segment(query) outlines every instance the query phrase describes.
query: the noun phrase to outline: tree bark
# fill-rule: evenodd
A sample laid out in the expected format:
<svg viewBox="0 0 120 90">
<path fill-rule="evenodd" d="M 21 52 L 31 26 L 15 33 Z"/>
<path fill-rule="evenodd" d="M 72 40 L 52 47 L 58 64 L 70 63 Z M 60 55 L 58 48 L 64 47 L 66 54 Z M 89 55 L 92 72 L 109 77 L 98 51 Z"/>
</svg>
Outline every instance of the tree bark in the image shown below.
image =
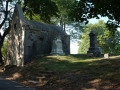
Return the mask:
<svg viewBox="0 0 120 90">
<path fill-rule="evenodd" d="M 0 33 L 0 65 L 4 65 L 4 62 L 2 58 L 2 50 L 1 52 L 3 44 L 5 37 L 10 31 L 10 25 L 5 31 L 2 37 Z"/>
<path fill-rule="evenodd" d="M 4 41 L 2 36 L 1 35 L 0 33 L 0 65 L 4 65 L 4 63 L 2 57 L 2 51 L 1 50 L 3 45 L 3 41 Z"/>
<path fill-rule="evenodd" d="M 1 51 L 2 47 L 0 45 L 0 65 L 4 65 L 4 63 L 2 57 L 2 52 Z"/>
<path fill-rule="evenodd" d="M 2 52 L 1 49 L 2 49 L 3 43 L 4 42 L 4 39 L 6 35 L 9 33 L 10 30 L 10 26 L 5 31 L 2 37 L 0 32 L 0 65 L 4 65 L 3 59 L 2 59 Z M 8 2 L 9 2 L 9 0 L 6 1 L 6 8 L 5 8 L 5 17 L 1 24 L 0 24 L 0 28 L 2 28 L 2 27 L 5 24 L 5 22 L 7 19 L 8 18 L 9 11 L 8 11 Z M 10 25 L 10 24 L 9 24 Z"/>
</svg>

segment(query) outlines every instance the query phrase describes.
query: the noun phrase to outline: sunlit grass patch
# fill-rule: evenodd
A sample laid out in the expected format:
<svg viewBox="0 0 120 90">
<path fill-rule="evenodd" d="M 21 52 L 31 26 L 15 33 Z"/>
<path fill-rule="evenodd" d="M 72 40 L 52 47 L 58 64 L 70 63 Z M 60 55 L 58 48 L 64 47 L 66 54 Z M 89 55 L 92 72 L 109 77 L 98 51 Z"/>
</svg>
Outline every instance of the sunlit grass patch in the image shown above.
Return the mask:
<svg viewBox="0 0 120 90">
<path fill-rule="evenodd" d="M 49 70 L 50 69 L 54 71 L 64 71 L 62 72 L 67 71 L 78 70 L 84 68 L 85 66 L 85 68 L 90 66 L 90 65 L 94 64 L 95 61 L 101 60 L 101 58 L 95 58 L 89 57 L 86 55 L 81 56 L 83 55 L 69 55 L 65 56 L 48 56 L 41 58 L 40 57 L 37 63 L 37 65 L 34 65 L 38 67 L 36 68 L 43 67 L 45 68 L 43 69 Z"/>
<path fill-rule="evenodd" d="M 109 59 L 105 59 L 102 57 L 89 57 L 86 55 L 69 55 L 65 56 L 47 56 L 40 58 L 39 58 L 35 61 L 34 65 L 31 66 L 31 70 L 36 71 L 45 70 L 49 70 L 57 72 L 68 72 L 77 71 L 79 70 L 81 72 L 85 72 L 92 75 L 96 76 L 103 77 L 109 73 L 113 74 L 114 71 L 118 71 L 119 73 L 120 69 L 120 67 L 119 63 L 120 63 L 119 57 L 110 57 Z"/>
</svg>

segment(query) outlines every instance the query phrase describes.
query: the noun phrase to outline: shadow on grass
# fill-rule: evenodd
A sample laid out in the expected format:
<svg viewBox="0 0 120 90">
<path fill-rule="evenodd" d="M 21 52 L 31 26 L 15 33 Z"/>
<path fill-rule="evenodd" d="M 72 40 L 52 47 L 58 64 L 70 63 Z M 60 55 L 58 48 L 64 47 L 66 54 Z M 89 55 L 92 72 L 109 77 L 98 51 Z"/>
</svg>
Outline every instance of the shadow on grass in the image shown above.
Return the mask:
<svg viewBox="0 0 120 90">
<path fill-rule="evenodd" d="M 58 77 L 53 83 L 51 80 L 51 82 L 44 86 L 38 87 L 40 88 L 53 89 L 57 90 L 61 88 L 63 89 L 61 90 L 67 90 L 65 89 L 72 90 L 84 90 L 88 89 L 103 90 L 108 90 L 112 89 L 116 90 L 120 89 L 120 58 L 106 59 L 96 60 L 92 60 L 83 62 L 78 60 L 88 59 L 89 58 L 85 56 L 73 55 L 69 55 L 71 56 L 63 57 L 56 56 L 54 57 L 49 57 L 41 58 L 38 63 L 36 67 L 44 67 L 45 70 L 52 70 L 58 73 L 56 74 Z M 72 59 L 75 58 L 75 59 L 74 63 L 73 60 L 69 60 L 67 59 Z"/>
<path fill-rule="evenodd" d="M 75 58 L 85 60 L 89 58 L 91 58 L 91 59 L 96 57 L 90 57 L 86 54 L 71 54 L 67 56 L 70 56 L 68 57 Z"/>
</svg>

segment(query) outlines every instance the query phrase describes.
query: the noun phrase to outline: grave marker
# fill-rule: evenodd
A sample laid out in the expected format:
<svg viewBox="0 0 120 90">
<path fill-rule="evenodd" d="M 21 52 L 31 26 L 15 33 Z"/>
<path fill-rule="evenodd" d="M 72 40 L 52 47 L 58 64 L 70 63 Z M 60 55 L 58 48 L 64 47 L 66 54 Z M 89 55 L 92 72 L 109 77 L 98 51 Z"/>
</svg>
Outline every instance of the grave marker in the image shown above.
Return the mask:
<svg viewBox="0 0 120 90">
<path fill-rule="evenodd" d="M 88 51 L 87 52 L 89 56 L 89 53 L 92 53 L 93 56 L 100 56 L 101 55 L 101 51 L 102 51 L 100 47 L 97 46 L 97 33 L 93 30 L 92 30 L 89 35 L 90 37 L 90 47 Z"/>
</svg>

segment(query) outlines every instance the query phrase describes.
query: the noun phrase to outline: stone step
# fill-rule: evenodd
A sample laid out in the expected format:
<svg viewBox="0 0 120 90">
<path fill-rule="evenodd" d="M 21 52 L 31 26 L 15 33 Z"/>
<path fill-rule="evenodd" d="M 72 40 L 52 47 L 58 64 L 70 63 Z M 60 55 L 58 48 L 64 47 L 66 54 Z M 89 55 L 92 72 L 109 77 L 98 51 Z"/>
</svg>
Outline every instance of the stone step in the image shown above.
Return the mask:
<svg viewBox="0 0 120 90">
<path fill-rule="evenodd" d="M 30 80 L 27 82 L 37 84 L 40 82 L 38 81 Z"/>
<path fill-rule="evenodd" d="M 31 78 L 38 81 L 39 82 L 43 82 L 41 81 L 47 80 L 47 78 L 43 76 L 44 77 L 41 77 L 31 76 Z"/>
</svg>

